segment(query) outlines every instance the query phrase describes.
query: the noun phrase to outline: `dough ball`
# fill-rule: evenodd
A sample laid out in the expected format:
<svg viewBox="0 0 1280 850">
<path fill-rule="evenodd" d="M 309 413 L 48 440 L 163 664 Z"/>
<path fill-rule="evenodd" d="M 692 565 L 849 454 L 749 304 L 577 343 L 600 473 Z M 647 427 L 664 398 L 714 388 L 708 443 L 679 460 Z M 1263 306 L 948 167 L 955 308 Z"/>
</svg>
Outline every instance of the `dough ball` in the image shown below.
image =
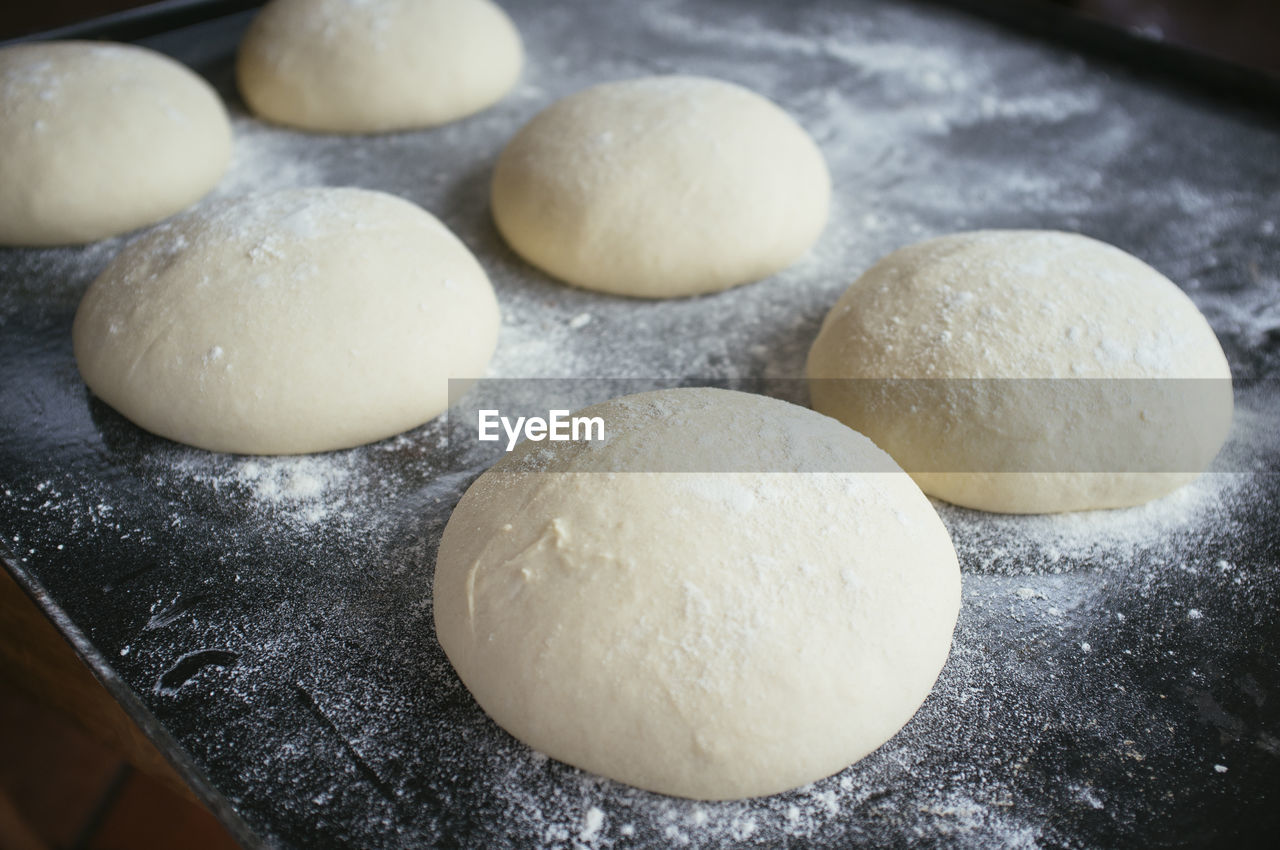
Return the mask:
<svg viewBox="0 0 1280 850">
<path fill-rule="evenodd" d="M 130 45 L 68 41 L 15 45 L 0 50 L 0 244 L 38 246 L 90 242 L 151 224 L 191 205 L 217 183 L 230 160 L 231 128 L 220 98 L 204 80 L 184 66 L 154 51 Z"/>
<path fill-rule="evenodd" d="M 761 396 L 713 389 L 675 389 L 622 397 L 580 412 L 605 418 L 606 442 L 523 443 L 477 480 L 464 496 L 445 529 L 434 575 L 434 609 L 438 640 L 482 709 L 517 738 L 561 761 L 652 791 L 701 800 L 770 795 L 833 774 L 871 752 L 901 729 L 925 699 L 946 659 L 959 608 L 960 574 L 950 538 L 930 504 L 908 476 L 863 436 L 807 409 Z M 863 471 L 838 472 L 853 458 Z"/>
<path fill-rule="evenodd" d="M 317 188 L 280 191 L 211 204 L 166 223 L 128 246 L 87 289 L 72 327 L 75 355 L 82 377 L 96 395 L 141 427 L 171 439 L 210 450 L 249 454 L 292 454 L 345 448 L 390 436 L 430 420 L 448 406 L 448 378 L 479 378 L 495 347 L 499 318 L 495 298 L 485 273 L 464 245 L 438 220 L 409 202 L 379 192 L 346 188 Z"/>
<path fill-rule="evenodd" d="M 985 231 L 939 237 L 892 252 L 857 280 L 830 311 L 810 352 L 807 369 L 814 408 L 867 435 L 912 474 L 926 493 L 963 506 L 998 512 L 1041 513 L 1131 506 L 1155 499 L 1194 479 L 1212 461 L 1229 430 L 1233 404 L 1228 363 L 1210 327 L 1187 296 L 1160 273 L 1119 249 L 1077 234 L 1034 231 Z"/>
<path fill-rule="evenodd" d="M 519 35 L 509 17 L 490 0 L 271 0 L 254 19 L 240 47 L 236 68 L 240 91 L 254 113 L 270 121 L 314 131 L 346 133 L 370 133 L 440 125 L 477 112 L 500 100 L 518 80 L 523 54 Z"/>
<path fill-rule="evenodd" d="M 492 187 L 492 207 L 497 226 L 515 251 L 548 274 L 581 287 L 625 295 L 656 298 L 713 292 L 769 276 L 795 261 L 816 241 L 827 219 L 831 183 L 823 156 L 806 132 L 779 107 L 742 87 L 712 79 L 668 75 L 599 85 L 562 99 L 535 116 L 506 146 L 497 164 Z"/>
</svg>

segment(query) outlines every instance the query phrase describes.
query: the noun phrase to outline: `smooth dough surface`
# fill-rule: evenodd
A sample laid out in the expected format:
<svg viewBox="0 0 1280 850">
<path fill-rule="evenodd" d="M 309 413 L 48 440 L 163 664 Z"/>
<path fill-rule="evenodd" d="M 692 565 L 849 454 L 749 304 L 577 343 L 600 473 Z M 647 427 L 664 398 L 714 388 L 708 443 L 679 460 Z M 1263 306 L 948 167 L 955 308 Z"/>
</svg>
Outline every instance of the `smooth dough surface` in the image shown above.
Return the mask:
<svg viewBox="0 0 1280 850">
<path fill-rule="evenodd" d="M 810 352 L 807 369 L 814 407 L 866 434 L 912 474 L 926 493 L 965 506 L 997 512 L 1040 513 L 1132 506 L 1157 498 L 1194 479 L 1213 459 L 1229 432 L 1233 406 L 1229 366 L 1215 335 L 1189 298 L 1158 271 L 1113 246 L 1076 234 L 1045 231 L 981 231 L 934 238 L 893 252 L 860 277 L 831 309 Z"/>
<path fill-rule="evenodd" d="M 509 17 L 490 0 L 271 0 L 254 19 L 239 49 L 236 71 L 240 90 L 253 112 L 269 121 L 314 131 L 352 133 L 382 132 L 439 125 L 477 112 L 500 100 L 515 84 L 524 58 L 520 37 Z"/>
<path fill-rule="evenodd" d="M 213 88 L 188 68 L 154 51 L 132 45 L 68 41 L 26 44 L 0 48 L 0 244 L 38 246 L 83 243 L 122 233 L 160 220 L 191 205 L 217 183 L 230 160 L 231 130 L 225 109 Z"/>
<path fill-rule="evenodd" d="M 384 193 L 346 187 L 284 190 L 212 204 L 167 222 L 126 247 L 86 291 L 72 326 L 75 355 L 82 377 L 95 394 L 142 428 L 171 439 L 210 450 L 249 454 L 291 454 L 345 448 L 390 436 L 425 422 L 447 408 L 449 378 L 480 378 L 494 349 L 499 321 L 495 297 L 485 273 L 465 246 L 438 220 L 409 202 Z"/>
<path fill-rule="evenodd" d="M 580 412 L 605 417 L 606 442 L 523 443 L 472 484 L 445 529 L 433 581 L 437 637 L 467 687 L 491 718 L 522 741 L 562 761 L 646 789 L 690 798 L 725 799 L 774 794 L 837 772 L 880 746 L 907 722 L 927 696 L 947 656 L 959 606 L 960 576 L 952 542 L 932 507 L 913 482 L 868 440 L 825 416 L 775 399 L 724 390 L 674 389 L 621 397 Z M 850 457 L 859 458 L 862 472 L 823 471 L 846 468 Z"/>
<path fill-rule="evenodd" d="M 550 275 L 579 286 L 624 295 L 658 298 L 712 292 L 769 276 L 800 258 L 819 237 L 828 215 L 830 179 L 822 154 L 804 130 L 778 106 L 745 88 L 711 78 L 662 76 L 598 85 L 562 99 L 535 116 L 508 144 L 497 162 L 492 188 L 493 212 L 498 228 L 517 253 Z"/>
</svg>

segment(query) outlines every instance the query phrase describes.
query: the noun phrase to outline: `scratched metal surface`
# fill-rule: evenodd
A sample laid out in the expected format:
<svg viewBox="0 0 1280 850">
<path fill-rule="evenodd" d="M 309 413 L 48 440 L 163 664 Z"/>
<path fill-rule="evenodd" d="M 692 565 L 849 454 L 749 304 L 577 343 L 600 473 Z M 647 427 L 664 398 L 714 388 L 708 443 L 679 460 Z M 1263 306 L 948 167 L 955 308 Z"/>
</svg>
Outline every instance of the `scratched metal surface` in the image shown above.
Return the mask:
<svg viewBox="0 0 1280 850">
<path fill-rule="evenodd" d="M 1192 510 L 1171 519 L 1157 511 L 1103 523 L 1103 543 L 1046 524 L 1015 526 L 942 506 L 965 568 L 965 601 L 951 659 L 925 708 L 889 745 L 834 778 L 767 800 L 710 805 L 662 798 L 582 774 L 530 752 L 489 723 L 454 677 L 432 634 L 429 588 L 435 545 L 452 506 L 486 460 L 445 436 L 441 422 L 371 447 L 290 463 L 205 455 L 144 434 L 90 396 L 77 378 L 68 333 L 79 294 L 119 247 L 119 239 L 81 249 L 0 250 L 0 529 L 7 564 L 247 846 L 830 846 L 919 843 L 946 846 L 1197 846 L 1260 842 L 1280 823 L 1280 630 L 1273 393 L 1241 381 L 1239 429 L 1221 472 L 1197 486 Z M 1059 227 L 1098 235 L 1146 259 L 1187 287 L 1216 328 L 1238 378 L 1275 377 L 1280 356 L 1276 223 L 1280 221 L 1280 122 L 930 5 L 898 2 L 506 3 L 525 37 L 529 64 L 519 89 L 493 110 L 448 128 L 380 137 L 310 137 L 270 128 L 245 116 L 231 81 L 231 55 L 248 18 L 237 15 L 152 39 L 217 84 L 235 113 L 239 159 L 220 192 L 308 183 L 355 184 L 397 192 L 436 212 L 470 245 L 493 276 L 505 320 L 493 374 L 510 377 L 665 377 L 674 380 L 796 377 L 824 311 L 858 271 L 891 248 L 928 235 L 981 226 Z M 706 298 L 641 303 L 567 289 L 528 269 L 502 245 L 486 215 L 487 173 L 505 138 L 547 102 L 597 80 L 679 70 L 735 79 L 779 101 L 814 133 L 832 165 L 837 197 L 832 223 L 812 257 L 773 280 Z"/>
</svg>

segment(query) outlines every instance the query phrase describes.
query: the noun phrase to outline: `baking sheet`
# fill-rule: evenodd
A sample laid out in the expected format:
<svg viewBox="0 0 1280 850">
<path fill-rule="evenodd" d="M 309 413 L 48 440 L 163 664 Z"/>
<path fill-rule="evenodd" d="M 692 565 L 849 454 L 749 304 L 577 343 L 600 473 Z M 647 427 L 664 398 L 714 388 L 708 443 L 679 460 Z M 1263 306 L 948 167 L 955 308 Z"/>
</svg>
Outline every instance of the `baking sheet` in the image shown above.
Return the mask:
<svg viewBox="0 0 1280 850">
<path fill-rule="evenodd" d="M 930 699 L 901 733 L 857 766 L 803 789 L 763 800 L 710 804 L 659 797 L 582 773 L 532 752 L 487 721 L 455 677 L 432 635 L 430 581 L 437 539 L 453 505 L 486 461 L 449 440 L 444 420 L 370 447 L 308 458 L 258 459 L 211 455 L 146 435 L 90 396 L 77 378 L 68 334 L 78 296 L 125 241 L 117 238 L 80 249 L 0 250 L 0 527 L 11 568 L 246 845 L 389 847 L 824 846 L 921 843 L 951 846 L 1192 846 L 1264 841 L 1280 823 L 1280 650 L 1275 395 L 1268 387 L 1280 359 L 1280 120 L 1018 36 L 934 5 L 908 2 L 504 2 L 524 35 L 529 61 L 518 89 L 494 109 L 444 128 L 374 137 L 306 136 L 249 119 L 232 86 L 231 55 L 249 16 L 236 15 L 147 40 L 208 76 L 233 108 L 236 160 L 214 196 L 296 185 L 359 185 L 400 194 L 439 215 L 475 252 L 495 283 L 505 319 L 491 376 L 662 379 L 677 383 L 796 378 L 825 310 L 862 269 L 891 249 L 927 236 L 976 227 L 1054 227 L 1096 235 L 1145 259 L 1185 287 L 1218 332 L 1238 380 L 1236 430 L 1215 472 L 1166 500 L 1135 510 L 1063 517 L 1002 518 L 938 505 L 961 554 L 965 597 L 951 657 Z M 571 290 L 530 269 L 504 246 L 487 216 L 488 173 L 503 142 L 553 99 L 599 81 L 672 71 L 720 76 L 766 94 L 794 114 L 824 149 L 836 184 L 831 223 L 809 258 L 770 280 L 713 296 L 655 303 Z"/>
</svg>

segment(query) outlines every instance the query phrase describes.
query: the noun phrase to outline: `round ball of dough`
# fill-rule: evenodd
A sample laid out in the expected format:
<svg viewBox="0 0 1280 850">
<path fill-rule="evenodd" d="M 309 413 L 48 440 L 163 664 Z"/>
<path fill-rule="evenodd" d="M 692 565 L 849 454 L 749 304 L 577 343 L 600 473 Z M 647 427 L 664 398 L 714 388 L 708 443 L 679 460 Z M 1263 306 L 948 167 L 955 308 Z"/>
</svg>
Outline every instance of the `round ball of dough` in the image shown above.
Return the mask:
<svg viewBox="0 0 1280 850">
<path fill-rule="evenodd" d="M 509 17 L 490 0 L 271 0 L 254 19 L 240 47 L 236 67 L 240 91 L 254 113 L 270 121 L 318 132 L 369 133 L 435 126 L 478 112 L 501 99 L 518 80 L 523 55 L 519 35 Z"/>
<path fill-rule="evenodd" d="M 448 407 L 448 379 L 480 377 L 495 347 L 499 318 L 495 297 L 485 273 L 465 246 L 439 221 L 410 202 L 379 192 L 346 188 L 284 190 L 213 204 L 166 223 L 126 247 L 84 294 L 73 326 L 74 353 L 83 379 L 99 397 L 142 428 L 174 440 L 210 450 L 249 454 L 292 454 L 345 448 L 387 437 L 423 423 Z"/>
<path fill-rule="evenodd" d="M 434 609 L 438 640 L 482 709 L 514 736 L 561 761 L 652 791 L 698 799 L 728 799 L 772 794 L 833 774 L 879 747 L 909 720 L 929 692 L 947 656 L 959 606 L 960 576 L 951 540 L 932 507 L 914 483 L 864 437 L 805 408 L 761 396 L 713 389 L 672 389 L 619 398 L 579 412 L 605 419 L 605 442 L 523 443 L 472 484 L 443 532 L 434 579 Z"/>
<path fill-rule="evenodd" d="M 214 89 L 189 69 L 155 51 L 128 45 L 68 41 L 26 44 L 0 48 L 0 244 L 37 246 L 83 243 L 122 233 L 160 220 L 191 205 L 217 183 L 230 160 L 231 130 L 225 110 Z"/>
<path fill-rule="evenodd" d="M 816 241 L 827 219 L 831 181 L 821 152 L 801 127 L 775 104 L 741 87 L 714 79 L 669 75 L 598 85 L 560 100 L 534 117 L 508 144 L 497 162 L 492 188 L 493 212 L 498 228 L 515 251 L 548 274 L 581 287 L 630 296 L 658 298 L 718 291 L 771 275 L 798 259 Z"/>
<path fill-rule="evenodd" d="M 1119 249 L 1074 233 L 988 230 L 936 238 L 895 251 L 858 278 L 830 311 L 810 352 L 807 366 L 813 406 L 867 435 L 911 473 L 926 493 L 966 507 L 1008 513 L 1040 513 L 1132 506 L 1159 497 L 1194 479 L 1212 461 L 1229 431 L 1233 405 L 1229 366 L 1212 330 L 1187 296 L 1159 272 Z"/>
</svg>

